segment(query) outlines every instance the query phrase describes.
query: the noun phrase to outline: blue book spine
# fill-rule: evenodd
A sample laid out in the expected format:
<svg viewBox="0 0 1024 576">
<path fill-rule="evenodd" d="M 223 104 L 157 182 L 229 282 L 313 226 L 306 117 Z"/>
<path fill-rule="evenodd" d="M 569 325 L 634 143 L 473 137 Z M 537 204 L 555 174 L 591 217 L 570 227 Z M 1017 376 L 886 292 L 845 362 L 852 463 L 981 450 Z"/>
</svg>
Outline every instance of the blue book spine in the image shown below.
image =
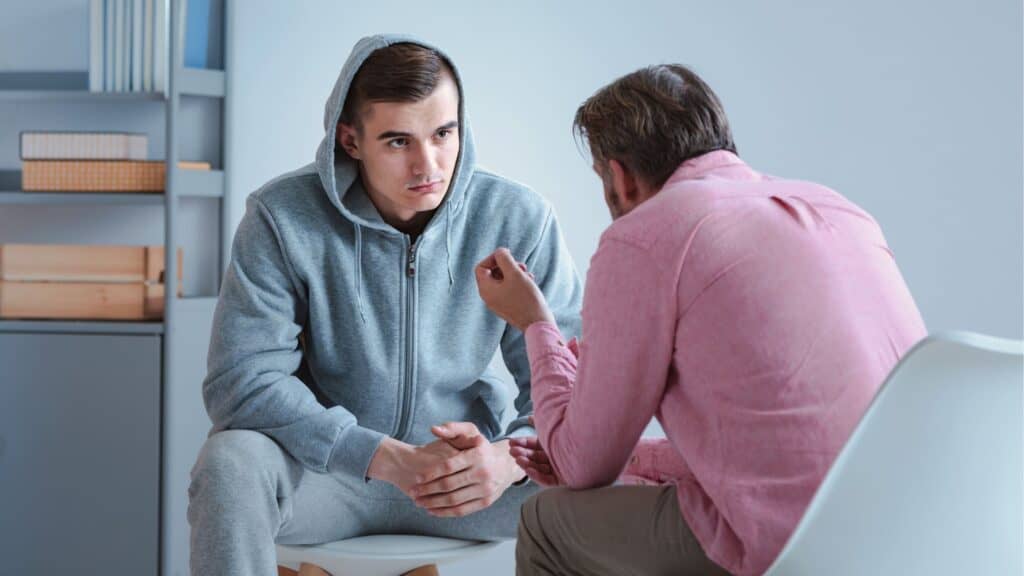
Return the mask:
<svg viewBox="0 0 1024 576">
<path fill-rule="evenodd" d="M 208 50 L 210 15 L 210 0 L 188 0 L 186 6 L 186 32 L 184 62 L 184 67 L 199 68 L 208 68 Z"/>
</svg>

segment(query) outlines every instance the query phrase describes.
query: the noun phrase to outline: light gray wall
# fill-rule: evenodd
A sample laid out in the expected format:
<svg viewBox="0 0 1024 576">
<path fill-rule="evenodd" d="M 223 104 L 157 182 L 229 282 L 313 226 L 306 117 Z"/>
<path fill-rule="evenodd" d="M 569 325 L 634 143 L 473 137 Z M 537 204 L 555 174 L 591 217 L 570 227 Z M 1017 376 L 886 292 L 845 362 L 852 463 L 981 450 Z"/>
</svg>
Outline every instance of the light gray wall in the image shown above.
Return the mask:
<svg viewBox="0 0 1024 576">
<path fill-rule="evenodd" d="M 741 155 L 757 169 L 781 176 L 815 180 L 831 186 L 867 209 L 880 221 L 930 329 L 967 329 L 1008 337 L 1022 337 L 1022 87 L 1021 2 L 1014 0 L 975 2 L 682 2 L 537 1 L 424 3 L 383 0 L 371 3 L 261 1 L 248 1 L 233 10 L 229 68 L 232 128 L 229 162 L 237 168 L 230 190 L 240 198 L 276 174 L 310 161 L 321 134 L 322 107 L 342 62 L 359 36 L 384 31 L 412 32 L 447 49 L 462 69 L 481 162 L 492 169 L 533 186 L 554 202 L 579 269 L 583 272 L 607 222 L 596 179 L 570 137 L 571 117 L 580 102 L 603 84 L 644 64 L 678 61 L 693 66 L 719 93 L 731 118 Z"/>
</svg>

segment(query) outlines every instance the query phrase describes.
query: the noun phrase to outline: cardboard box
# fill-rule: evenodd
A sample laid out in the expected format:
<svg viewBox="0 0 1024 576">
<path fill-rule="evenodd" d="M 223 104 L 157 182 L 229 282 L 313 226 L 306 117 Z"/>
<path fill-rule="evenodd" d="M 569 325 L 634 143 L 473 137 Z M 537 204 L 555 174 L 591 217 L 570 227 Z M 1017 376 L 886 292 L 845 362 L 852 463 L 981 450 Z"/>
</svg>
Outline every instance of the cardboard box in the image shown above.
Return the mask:
<svg viewBox="0 0 1024 576">
<path fill-rule="evenodd" d="M 164 286 L 160 284 L 124 283 L 38 282 L 14 282 L 0 280 L 0 317 L 11 319 L 156 320 L 163 318 L 164 306 Z"/>
<path fill-rule="evenodd" d="M 28 192 L 38 191 L 45 192 L 164 192 L 166 165 L 164 161 L 124 160 L 23 160 L 22 165 L 22 190 Z M 192 170 L 210 170 L 210 164 L 203 162 L 179 162 L 178 168 Z"/>
<path fill-rule="evenodd" d="M 162 246 L 98 246 L 76 245 L 0 244 L 0 280 L 11 281 L 89 282 L 118 283 L 158 283 L 163 282 L 162 275 L 164 268 L 164 250 Z M 183 255 L 180 247 L 177 256 L 177 280 L 182 281 Z"/>
<path fill-rule="evenodd" d="M 164 249 L 160 246 L 105 246 L 0 244 L 0 318 L 37 319 L 156 320 L 163 318 L 164 306 Z M 177 294 L 182 295 L 183 251 L 177 250 Z"/>
</svg>

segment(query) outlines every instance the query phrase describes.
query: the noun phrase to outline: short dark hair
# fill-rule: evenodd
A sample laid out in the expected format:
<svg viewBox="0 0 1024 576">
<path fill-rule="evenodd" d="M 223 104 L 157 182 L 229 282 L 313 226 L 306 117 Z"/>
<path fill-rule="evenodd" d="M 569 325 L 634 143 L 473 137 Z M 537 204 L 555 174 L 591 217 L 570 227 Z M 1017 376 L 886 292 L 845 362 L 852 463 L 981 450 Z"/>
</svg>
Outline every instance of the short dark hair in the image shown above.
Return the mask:
<svg viewBox="0 0 1024 576">
<path fill-rule="evenodd" d="M 595 159 L 602 162 L 614 159 L 624 164 L 647 183 L 659 188 L 684 161 L 715 150 L 726 150 L 737 153 L 724 110 L 717 96 L 699 76 L 685 66 L 672 64 L 646 67 L 624 76 L 601 89 L 583 103 L 576 112 L 573 129 L 578 138 L 585 141 Z"/>
<path fill-rule="evenodd" d="M 451 74 L 451 68 L 438 52 L 420 45 L 406 42 L 393 44 L 376 50 L 369 55 L 353 78 L 340 118 L 341 122 L 359 127 L 364 105 L 374 102 L 416 102 L 427 98 L 438 85 L 444 73 Z"/>
</svg>

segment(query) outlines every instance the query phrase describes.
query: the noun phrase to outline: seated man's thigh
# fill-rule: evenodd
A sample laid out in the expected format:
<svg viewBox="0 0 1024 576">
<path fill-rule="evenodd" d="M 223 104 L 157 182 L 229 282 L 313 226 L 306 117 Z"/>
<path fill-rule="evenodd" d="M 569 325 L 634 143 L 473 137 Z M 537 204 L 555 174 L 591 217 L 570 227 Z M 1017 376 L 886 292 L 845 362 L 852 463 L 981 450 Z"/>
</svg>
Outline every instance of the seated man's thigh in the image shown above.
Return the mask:
<svg viewBox="0 0 1024 576">
<path fill-rule="evenodd" d="M 561 488 L 547 490 L 530 499 L 523 507 L 517 549 L 518 574 L 549 573 L 622 574 L 728 574 L 708 559 L 680 513 L 674 485 L 658 486 L 617 486 L 577 491 Z"/>
<path fill-rule="evenodd" d="M 541 488 L 535 484 L 529 483 L 522 486 L 509 487 L 496 502 L 489 507 L 461 517 L 437 517 L 418 507 L 410 500 L 395 503 L 387 528 L 387 533 L 404 534 L 419 534 L 443 537 L 477 540 L 510 540 L 515 538 L 521 507 L 526 500 Z"/>
</svg>

